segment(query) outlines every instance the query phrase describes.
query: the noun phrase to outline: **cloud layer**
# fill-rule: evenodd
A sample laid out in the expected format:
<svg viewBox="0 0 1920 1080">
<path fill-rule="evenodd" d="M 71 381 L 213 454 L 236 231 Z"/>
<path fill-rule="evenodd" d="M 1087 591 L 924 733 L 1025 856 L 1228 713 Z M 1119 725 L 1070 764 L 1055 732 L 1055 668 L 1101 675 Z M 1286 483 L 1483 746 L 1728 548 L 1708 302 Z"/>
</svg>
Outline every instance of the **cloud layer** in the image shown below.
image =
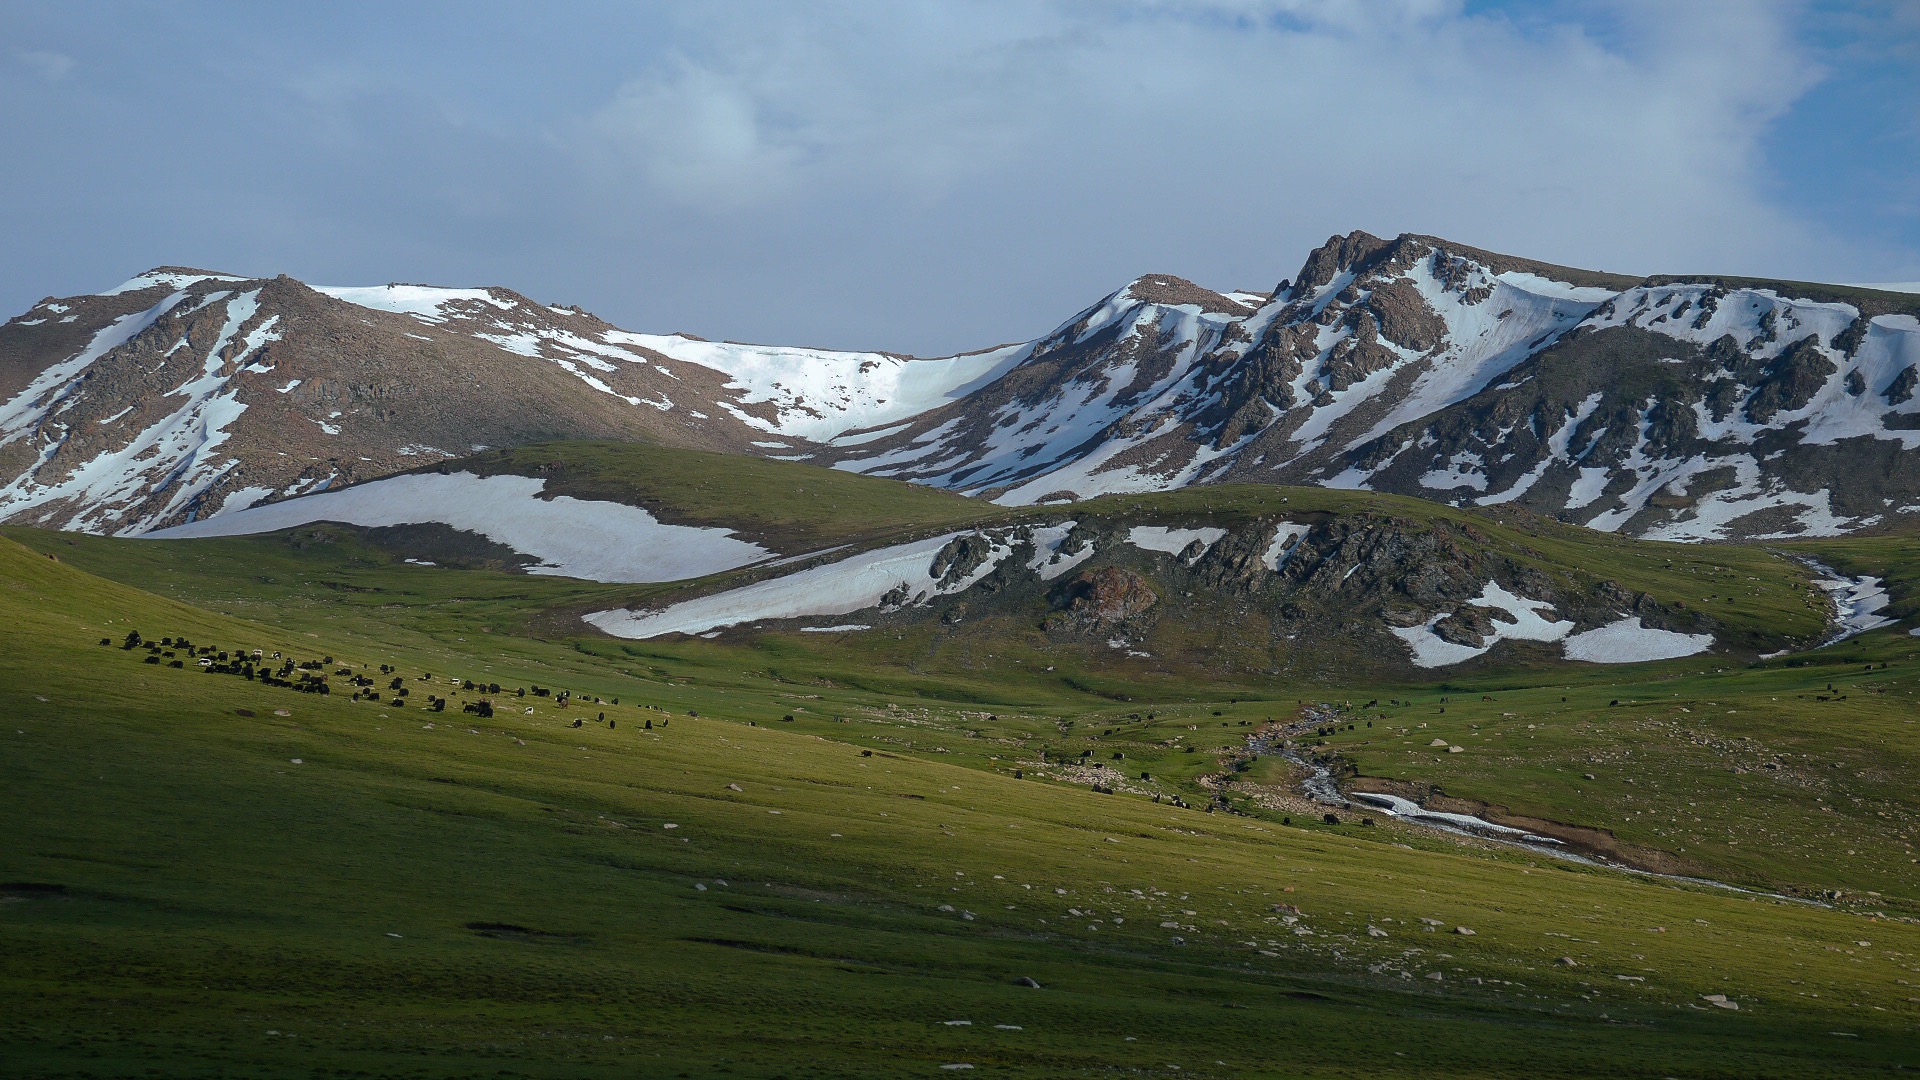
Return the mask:
<svg viewBox="0 0 1920 1080">
<path fill-rule="evenodd" d="M 161 261 L 342 282 L 502 283 L 642 329 L 934 353 L 1033 335 L 1138 273 L 1172 272 L 1220 287 L 1269 287 L 1330 233 L 1420 231 L 1561 262 L 1627 271 L 1706 270 L 1852 279 L 1920 277 L 1920 235 L 1909 204 L 1837 210 L 1793 186 L 1794 167 L 1773 135 L 1854 68 L 1832 62 L 1847 49 L 1897 47 L 1920 31 L 1861 8 L 1852 40 L 1818 43 L 1802 31 L 1819 13 L 1797 5 L 1608 3 L 1474 8 L 1448 1 L 974 0 L 968 3 L 751 3 L 540 14 L 410 6 L 372 20 L 309 17 L 260 7 L 189 6 L 178 20 L 129 7 L 120 21 L 28 11 L 11 66 L 0 65 L 0 135 L 37 151 L 0 165 L 13 258 L 0 273 L 0 299 L 15 311 L 44 293 L 93 289 Z M 1910 163 L 1918 125 L 1877 136 L 1876 169 Z"/>
</svg>

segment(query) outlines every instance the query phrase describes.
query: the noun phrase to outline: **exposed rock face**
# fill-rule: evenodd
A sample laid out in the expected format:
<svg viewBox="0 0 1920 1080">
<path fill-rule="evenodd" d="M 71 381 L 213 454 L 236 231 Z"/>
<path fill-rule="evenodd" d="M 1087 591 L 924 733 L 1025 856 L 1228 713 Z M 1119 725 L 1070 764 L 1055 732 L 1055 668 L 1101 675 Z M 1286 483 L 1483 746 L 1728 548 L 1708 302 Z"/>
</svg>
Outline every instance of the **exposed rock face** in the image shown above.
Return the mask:
<svg viewBox="0 0 1920 1080">
<path fill-rule="evenodd" d="M 1133 571 L 1118 566 L 1107 566 L 1075 575 L 1059 593 L 1065 614 L 1081 624 L 1112 624 L 1136 618 L 1154 606 L 1159 598 L 1148 579 Z"/>
<path fill-rule="evenodd" d="M 1447 324 L 1425 299 L 1412 280 L 1402 277 L 1376 287 L 1371 294 L 1371 308 L 1380 326 L 1380 335 L 1394 344 L 1423 354 L 1437 348 L 1446 341 Z"/>
<path fill-rule="evenodd" d="M 1883 397 L 1889 406 L 1896 406 L 1912 400 L 1916 386 L 1920 384 L 1920 375 L 1916 375 L 1916 367 L 1910 366 L 1901 370 L 1888 385 L 1883 393 Z"/>
<path fill-rule="evenodd" d="M 1838 368 L 1820 349 L 1815 337 L 1809 336 L 1789 347 L 1769 366 L 1748 401 L 1746 411 L 1750 421 L 1759 424 L 1769 423 L 1782 412 L 1794 411 L 1806 407 Z"/>
<path fill-rule="evenodd" d="M 988 537 L 974 533 L 952 539 L 936 553 L 929 571 L 940 586 L 948 586 L 968 578 L 987 561 L 995 546 Z"/>
</svg>

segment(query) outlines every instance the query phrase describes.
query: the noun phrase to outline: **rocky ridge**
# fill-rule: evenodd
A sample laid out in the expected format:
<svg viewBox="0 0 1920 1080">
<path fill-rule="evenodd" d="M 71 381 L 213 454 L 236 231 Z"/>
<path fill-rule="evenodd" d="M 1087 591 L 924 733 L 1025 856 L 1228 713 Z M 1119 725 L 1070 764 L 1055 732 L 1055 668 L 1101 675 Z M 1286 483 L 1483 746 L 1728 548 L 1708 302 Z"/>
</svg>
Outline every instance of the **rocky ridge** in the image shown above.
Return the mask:
<svg viewBox="0 0 1920 1080">
<path fill-rule="evenodd" d="M 778 457 L 938 486 L 1015 505 L 1233 481 L 1367 488 L 1466 505 L 1514 505 L 1596 529 L 1678 540 L 1826 535 L 1896 524 L 1919 509 L 1920 296 L 1851 287 L 1722 278 L 1632 278 L 1534 262 L 1415 234 L 1387 240 L 1358 232 L 1328 240 L 1270 294 L 1216 292 L 1166 274 L 1141 277 L 1034 341 L 941 359 L 749 345 L 622 331 L 576 308 L 540 304 L 505 289 L 331 288 L 163 267 L 99 295 L 45 301 L 0 327 L 0 520 L 129 535 L 400 472 L 474 451 L 556 438 L 608 438 Z"/>
</svg>

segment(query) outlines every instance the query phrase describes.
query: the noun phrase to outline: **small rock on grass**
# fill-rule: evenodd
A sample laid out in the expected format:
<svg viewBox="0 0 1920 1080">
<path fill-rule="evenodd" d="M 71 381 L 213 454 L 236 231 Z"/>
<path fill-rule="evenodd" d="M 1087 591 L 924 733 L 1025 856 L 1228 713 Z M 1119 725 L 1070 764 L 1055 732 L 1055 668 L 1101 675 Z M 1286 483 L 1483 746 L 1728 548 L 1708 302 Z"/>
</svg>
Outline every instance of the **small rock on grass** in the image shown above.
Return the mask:
<svg viewBox="0 0 1920 1080">
<path fill-rule="evenodd" d="M 1455 934 L 1465 936 L 1473 936 L 1477 933 L 1473 929 L 1462 926 L 1457 926 L 1453 929 Z"/>
<path fill-rule="evenodd" d="M 1738 1011 L 1740 1005 L 1728 999 L 1727 995 L 1721 994 L 1702 995 L 1702 999 L 1715 1006 L 1720 1008 Z"/>
<path fill-rule="evenodd" d="M 1026 976 L 1021 976 L 1014 980 L 1015 985 L 1024 987 L 1037 989 L 1042 988 L 1038 982 L 1030 977 Z"/>
</svg>

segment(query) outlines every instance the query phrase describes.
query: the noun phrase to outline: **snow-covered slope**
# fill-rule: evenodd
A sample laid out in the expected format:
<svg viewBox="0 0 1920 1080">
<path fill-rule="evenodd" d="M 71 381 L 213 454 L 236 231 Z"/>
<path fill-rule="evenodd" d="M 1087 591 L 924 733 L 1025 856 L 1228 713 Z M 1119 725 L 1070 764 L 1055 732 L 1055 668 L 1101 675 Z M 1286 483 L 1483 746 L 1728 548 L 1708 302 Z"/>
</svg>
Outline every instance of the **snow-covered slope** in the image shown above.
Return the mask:
<svg viewBox="0 0 1920 1080">
<path fill-rule="evenodd" d="M 852 429 L 871 429 L 902 420 L 955 400 L 988 383 L 1027 357 L 1031 346 L 1017 345 L 946 358 L 922 359 L 889 354 L 745 345 L 684 337 L 611 332 L 605 340 L 720 371 L 729 377 L 728 388 L 742 391 L 737 401 L 719 403 L 745 423 L 779 435 L 823 442 Z M 772 411 L 749 412 L 744 406 L 767 405 Z"/>
<path fill-rule="evenodd" d="M 664 524 L 643 509 L 618 503 L 542 495 L 543 479 L 510 475 L 479 476 L 466 472 L 401 475 L 261 506 L 228 511 L 210 518 L 147 533 L 149 538 L 164 539 L 258 534 L 324 521 L 375 527 L 435 523 L 480 535 L 535 560 L 526 572 L 609 582 L 663 582 L 700 577 L 766 560 L 774 554 L 723 529 Z"/>
<path fill-rule="evenodd" d="M 1233 481 L 1360 487 L 1460 503 L 1522 506 L 1606 530 L 1679 540 L 1825 534 L 1896 522 L 1920 508 L 1920 297 L 1891 289 L 1708 278 L 1628 278 L 1539 263 L 1413 234 L 1387 240 L 1358 232 L 1330 239 L 1272 293 L 1218 293 L 1165 274 L 1141 277 L 1032 341 L 942 358 L 743 344 L 623 331 L 576 308 L 542 305 L 509 290 L 401 285 L 309 288 L 297 282 L 162 267 L 97 295 L 45 301 L 0 328 L 0 519 L 131 534 L 395 473 L 472 451 L 557 438 L 609 438 L 764 455 L 935 485 L 1015 505 Z"/>
<path fill-rule="evenodd" d="M 1920 402 L 1914 396 L 1920 362 L 1920 322 L 1886 294 L 1807 296 L 1806 290 L 1669 281 L 1628 289 L 1593 312 L 1572 335 L 1528 358 L 1505 383 L 1394 429 L 1363 449 L 1340 482 L 1480 504 L 1512 502 L 1599 529 L 1673 540 L 1829 535 L 1897 520 L 1920 509 L 1920 478 L 1908 452 L 1920 446 Z"/>
<path fill-rule="evenodd" d="M 508 290 L 401 285 L 310 288 L 288 278 L 251 279 L 163 267 L 96 295 L 47 300 L 0 328 L 0 518 L 71 529 L 134 534 L 377 477 L 483 449 L 561 437 L 609 438 L 777 456 L 798 453 L 851 427 L 899 420 L 964 395 L 1024 359 L 1024 345 L 941 359 L 737 345 L 623 332 L 578 309 L 541 305 Z"/>
<path fill-rule="evenodd" d="M 839 436 L 816 458 L 846 469 L 931 483 L 1019 505 L 1223 481 L 1285 482 L 1374 489 L 1477 505 L 1515 503 L 1604 529 L 1675 540 L 1829 534 L 1884 523 L 1920 510 L 1920 471 L 1905 452 L 1920 444 L 1920 302 L 1896 292 L 1788 283 L 1625 278 L 1539 264 L 1415 235 L 1386 241 L 1357 232 L 1314 251 L 1299 276 L 1263 300 L 1215 294 L 1174 278 L 1142 278 L 1037 342 L 1021 366 L 969 397 L 893 427 Z"/>
<path fill-rule="evenodd" d="M 1224 477 L 1293 481 L 1383 432 L 1476 393 L 1578 324 L 1628 281 L 1527 263 L 1412 236 L 1388 242 L 1356 233 L 1314 253 L 1298 278 L 1265 297 L 1215 294 L 1178 278 L 1140 278 L 1039 341 L 1020 368 L 958 404 L 932 411 L 897 429 L 841 436 L 823 456 L 839 467 L 953 487 L 1012 503 L 1172 487 Z"/>
</svg>

